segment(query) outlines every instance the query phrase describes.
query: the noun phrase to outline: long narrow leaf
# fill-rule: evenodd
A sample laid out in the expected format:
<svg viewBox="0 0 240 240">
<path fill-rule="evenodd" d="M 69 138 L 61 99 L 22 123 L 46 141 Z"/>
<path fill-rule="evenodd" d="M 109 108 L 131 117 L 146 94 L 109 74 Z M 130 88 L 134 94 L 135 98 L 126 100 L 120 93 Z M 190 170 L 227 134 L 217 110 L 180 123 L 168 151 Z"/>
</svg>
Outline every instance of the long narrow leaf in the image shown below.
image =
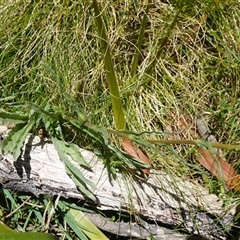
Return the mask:
<svg viewBox="0 0 240 240">
<path fill-rule="evenodd" d="M 96 18 L 96 23 L 98 31 L 100 42 L 100 48 L 104 57 L 104 65 L 106 72 L 106 76 L 110 93 L 113 110 L 115 123 L 117 129 L 121 130 L 125 129 L 125 118 L 122 104 L 118 86 L 116 78 L 115 70 L 114 70 L 110 47 L 105 29 L 105 27 L 101 14 L 97 0 L 93 0 L 93 6 Z"/>
<path fill-rule="evenodd" d="M 11 204 L 11 210 L 12 210 L 18 207 L 19 205 L 15 199 L 14 198 L 10 191 L 8 189 L 2 188 L 3 193 L 5 197 L 5 201 L 7 205 L 9 201 Z M 6 200 L 7 199 L 9 200 Z"/>
<path fill-rule="evenodd" d="M 68 224 L 74 231 L 78 236 L 81 239 L 88 239 L 88 238 L 92 240 L 108 240 L 108 239 L 92 222 L 86 217 L 82 211 L 77 210 L 73 208 L 70 208 L 65 215 L 64 219 L 65 219 Z M 65 208 L 66 210 L 66 207 L 63 202 L 59 202 L 59 206 L 63 209 Z M 86 237 L 82 234 L 84 233 L 87 237 Z"/>
<path fill-rule="evenodd" d="M 99 240 L 108 240 L 108 239 L 93 223 L 85 216 L 83 212 L 72 208 L 71 207 L 70 212 L 75 220 L 76 221 L 80 224 L 84 226 L 85 228 L 81 230 L 89 237 L 89 239 L 94 240 L 98 239 Z"/>
<path fill-rule="evenodd" d="M 63 149 L 64 149 L 64 142 L 61 141 L 55 138 L 52 138 L 52 141 L 54 145 L 55 146 L 60 158 L 64 163 L 65 164 L 67 173 L 71 175 L 70 176 L 76 185 L 81 191 L 87 197 L 95 202 L 97 202 L 97 200 L 93 193 L 89 190 L 88 189 L 87 185 L 91 186 L 93 189 L 97 189 L 96 188 L 95 184 L 90 181 L 84 177 L 80 170 L 72 163 L 70 161 L 68 156 Z"/>
<path fill-rule="evenodd" d="M 72 215 L 69 210 L 69 209 L 63 202 L 59 201 L 58 203 L 58 207 L 64 212 L 65 212 L 64 216 L 63 217 L 64 219 L 67 223 L 72 229 L 74 232 L 79 238 L 79 239 L 84 240 L 88 240 L 88 239 L 84 233 L 83 234 L 82 228 L 84 228 L 84 227 L 77 223 Z M 67 212 L 66 210 L 67 208 Z"/>
<path fill-rule="evenodd" d="M 11 113 L 3 111 L 0 111 L 0 122 L 3 123 L 22 123 L 27 121 L 28 120 L 28 116 L 26 116 L 18 114 Z"/>
<path fill-rule="evenodd" d="M 8 106 L 13 107 L 18 107 L 16 108 L 22 107 L 33 110 L 38 113 L 44 114 L 45 115 L 53 119 L 58 120 L 59 118 L 59 113 L 52 113 L 48 111 L 47 111 L 43 108 L 42 108 L 31 102 L 20 102 L 16 103 L 11 103 L 7 104 Z"/>
<path fill-rule="evenodd" d="M 70 173 L 71 178 L 74 182 L 85 198 L 86 197 L 87 199 L 91 199 L 94 203 L 98 204 L 99 202 L 98 200 L 90 190 L 88 190 L 88 188 L 86 184 L 82 179 L 83 179 L 83 175 L 81 174 L 76 174 L 76 168 L 72 168 L 71 164 L 70 166 L 68 166 L 70 165 L 66 166 L 66 171 L 69 175 Z M 88 181 L 89 183 L 89 180 Z"/>
<path fill-rule="evenodd" d="M 66 152 L 71 158 L 82 166 L 91 169 L 91 166 L 85 161 L 80 152 L 80 148 L 75 144 L 71 143 L 72 144 L 65 144 L 64 149 Z"/>
<path fill-rule="evenodd" d="M 140 51 L 142 44 L 144 36 L 145 29 L 146 27 L 147 17 L 150 5 L 148 1 L 147 5 L 146 10 L 145 10 L 141 25 L 141 27 L 137 42 L 136 47 L 137 47 L 136 50 L 133 60 L 132 66 L 131 69 L 131 77 L 134 77 L 136 74 L 138 64 L 140 53 Z"/>
<path fill-rule="evenodd" d="M 175 26 L 177 23 L 178 18 L 184 6 L 184 4 L 182 4 L 179 8 L 174 17 L 170 25 L 169 26 L 165 35 L 161 40 L 159 44 L 159 48 L 155 58 L 154 60 L 148 68 L 147 71 L 148 74 L 151 75 L 159 59 L 160 58 L 165 45 L 167 44 L 172 32 L 175 27 Z"/>
</svg>

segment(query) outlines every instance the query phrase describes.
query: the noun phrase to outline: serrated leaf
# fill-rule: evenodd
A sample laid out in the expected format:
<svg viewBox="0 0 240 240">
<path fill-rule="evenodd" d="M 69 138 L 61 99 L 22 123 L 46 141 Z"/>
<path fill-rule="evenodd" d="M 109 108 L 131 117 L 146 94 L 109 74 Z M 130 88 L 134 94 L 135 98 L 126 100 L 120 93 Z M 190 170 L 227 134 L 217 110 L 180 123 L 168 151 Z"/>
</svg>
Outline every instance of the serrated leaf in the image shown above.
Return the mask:
<svg viewBox="0 0 240 240">
<path fill-rule="evenodd" d="M 3 123 L 17 123 L 15 124 L 20 123 L 27 122 L 28 120 L 28 116 L 21 115 L 19 114 L 11 113 L 3 111 L 0 111 L 0 122 Z"/>
<path fill-rule="evenodd" d="M 75 175 L 75 177 L 79 178 L 79 180 L 85 183 L 90 186 L 94 189 L 96 189 L 96 185 L 89 180 L 85 178 L 80 170 L 72 163 L 70 161 L 68 157 L 68 152 L 66 150 L 66 143 L 63 141 L 59 140 L 55 138 L 52 138 L 54 145 L 59 151 L 58 152 L 61 156 L 62 157 L 64 162 L 69 169 L 71 173 Z M 86 166 L 90 168 L 90 165 L 86 165 Z"/>
<path fill-rule="evenodd" d="M 55 146 L 60 158 L 64 163 L 66 168 L 67 173 L 69 173 L 72 179 L 76 185 L 86 196 L 95 202 L 97 200 L 96 198 L 90 190 L 89 191 L 86 185 L 92 186 L 91 187 L 94 189 L 96 189 L 96 185 L 92 182 L 85 178 L 81 172 L 74 164 L 70 162 L 69 157 L 65 151 L 63 150 L 65 147 L 65 143 L 62 141 L 56 138 L 52 138 L 52 141 L 54 145 Z"/>
<path fill-rule="evenodd" d="M 75 175 L 73 171 L 68 168 L 68 165 L 66 169 L 66 170 L 70 175 L 72 180 L 73 180 L 77 187 L 83 195 L 84 197 L 88 197 L 87 198 L 92 200 L 93 202 L 98 203 L 98 201 L 94 194 L 89 190 L 88 189 L 87 185 L 77 176 L 79 175 Z"/>
<path fill-rule="evenodd" d="M 5 138 L 4 138 L 0 144 L 1 150 L 3 154 L 7 154 L 9 152 L 13 152 L 14 146 L 14 142 L 13 144 L 12 139 L 14 135 L 15 134 L 23 128 L 26 124 L 20 123 L 22 124 L 15 124 L 17 125 L 13 128 L 11 130 Z"/>
<path fill-rule="evenodd" d="M 32 128 L 34 124 L 34 121 L 30 121 L 26 124 L 18 124 L 10 131 L 9 136 L 8 136 L 3 140 L 1 144 L 1 148 L 3 152 L 3 154 L 7 154 L 9 152 L 13 153 L 13 157 L 15 161 L 16 161 L 21 154 L 21 149 L 26 139 L 28 134 Z"/>
<path fill-rule="evenodd" d="M 78 178 L 78 182 L 84 183 L 84 184 L 88 185 L 94 189 L 96 189 L 97 188 L 95 184 L 86 178 L 84 176 L 80 170 L 72 163 L 69 160 L 67 155 L 64 156 L 65 163 L 71 173 L 72 174 L 74 175 L 77 180 Z"/>
<path fill-rule="evenodd" d="M 65 144 L 65 145 L 64 149 L 67 153 L 74 161 L 78 163 L 82 166 L 86 167 L 90 169 L 91 167 L 84 159 L 81 154 L 80 152 L 80 148 L 75 144 L 71 144 L 73 143 L 69 144 Z"/>
</svg>

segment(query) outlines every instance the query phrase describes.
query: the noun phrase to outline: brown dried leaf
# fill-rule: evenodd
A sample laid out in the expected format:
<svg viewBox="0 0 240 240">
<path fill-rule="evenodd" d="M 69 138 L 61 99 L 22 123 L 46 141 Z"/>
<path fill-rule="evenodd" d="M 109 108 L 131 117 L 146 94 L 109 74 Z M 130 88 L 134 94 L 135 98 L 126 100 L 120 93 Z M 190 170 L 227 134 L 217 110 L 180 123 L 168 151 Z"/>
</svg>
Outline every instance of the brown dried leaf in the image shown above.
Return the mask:
<svg viewBox="0 0 240 240">
<path fill-rule="evenodd" d="M 201 155 L 197 160 L 198 160 L 200 164 L 213 174 L 213 175 L 219 179 L 223 179 L 228 187 L 235 190 L 240 191 L 240 177 L 230 164 L 225 161 L 222 157 L 217 154 L 217 159 L 214 159 L 214 158 L 209 150 L 203 148 L 199 148 L 198 150 Z"/>
<path fill-rule="evenodd" d="M 121 145 L 123 150 L 129 154 L 131 156 L 149 165 L 150 168 L 151 166 L 151 162 L 147 155 L 131 141 L 128 139 L 124 138 L 122 139 L 122 143 Z M 150 171 L 150 170 L 146 168 L 144 168 L 140 169 L 146 174 L 149 175 Z"/>
<path fill-rule="evenodd" d="M 217 158 L 215 160 L 211 153 L 208 149 L 200 148 L 198 150 L 201 156 L 197 159 L 200 164 L 209 171 L 216 177 L 219 178 L 223 178 L 223 179 L 228 187 L 237 191 L 240 191 L 240 177 L 229 163 L 223 158 L 218 153 L 222 151 L 216 152 Z M 176 127 L 169 126 L 170 129 L 171 127 L 172 131 L 178 131 L 184 129 L 185 135 L 180 137 L 184 137 L 184 139 L 201 139 L 194 124 L 191 123 L 191 119 L 189 117 L 182 115 L 178 116 L 172 112 L 170 112 L 170 116 L 174 121 L 174 126 L 178 126 Z"/>
</svg>

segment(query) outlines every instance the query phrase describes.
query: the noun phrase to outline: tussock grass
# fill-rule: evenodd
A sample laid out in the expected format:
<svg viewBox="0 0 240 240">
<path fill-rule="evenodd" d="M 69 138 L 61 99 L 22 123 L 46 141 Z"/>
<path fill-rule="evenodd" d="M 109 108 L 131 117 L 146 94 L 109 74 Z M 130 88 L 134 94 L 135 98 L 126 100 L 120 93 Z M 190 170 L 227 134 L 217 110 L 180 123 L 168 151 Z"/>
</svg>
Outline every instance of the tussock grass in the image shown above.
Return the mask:
<svg viewBox="0 0 240 240">
<path fill-rule="evenodd" d="M 169 113 L 173 113 L 178 117 L 182 114 L 188 116 L 193 123 L 199 116 L 206 115 L 213 133 L 220 142 L 229 143 L 240 143 L 239 117 L 240 111 L 239 63 L 240 7 L 238 1 L 180 1 L 144 1 L 140 2 L 128 1 L 109 1 L 98 1 L 102 7 L 101 15 L 105 23 L 115 71 L 126 117 L 127 129 L 134 131 L 167 131 L 168 127 L 176 124 Z M 51 1 L 29 1 L 18 0 L 2 2 L 0 6 L 0 73 L 1 103 L 10 102 L 29 101 L 43 107 L 48 101 L 57 111 L 62 111 L 74 117 L 74 108 L 76 104 L 87 113 L 91 122 L 96 124 L 114 128 L 111 102 L 104 69 L 103 53 L 100 48 L 100 41 L 95 21 L 94 12 L 89 1 L 83 2 L 67 0 L 63 2 Z M 192 176 L 193 168 L 188 167 L 185 161 L 179 160 L 189 158 L 196 148 L 163 148 L 163 156 L 158 156 L 150 150 L 149 154 L 154 160 L 155 167 L 164 167 L 180 175 Z M 224 152 L 225 157 L 239 171 L 239 152 Z M 142 40 L 141 49 L 137 48 L 140 30 L 144 13 L 146 13 L 146 24 Z M 133 59 L 139 53 L 136 70 L 132 71 Z"/>
</svg>

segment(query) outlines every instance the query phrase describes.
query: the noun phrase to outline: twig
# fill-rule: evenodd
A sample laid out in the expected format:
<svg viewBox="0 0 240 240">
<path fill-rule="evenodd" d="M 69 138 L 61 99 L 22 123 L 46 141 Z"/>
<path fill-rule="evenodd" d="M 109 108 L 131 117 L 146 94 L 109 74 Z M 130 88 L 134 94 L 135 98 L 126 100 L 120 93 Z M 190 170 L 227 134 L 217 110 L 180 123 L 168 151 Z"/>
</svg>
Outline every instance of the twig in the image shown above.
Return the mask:
<svg viewBox="0 0 240 240">
<path fill-rule="evenodd" d="M 11 216 L 16 212 L 23 206 L 28 203 L 26 202 L 32 197 L 30 196 L 26 199 L 28 200 L 25 200 L 22 204 L 9 214 L 4 218 L 9 218 Z"/>
</svg>

